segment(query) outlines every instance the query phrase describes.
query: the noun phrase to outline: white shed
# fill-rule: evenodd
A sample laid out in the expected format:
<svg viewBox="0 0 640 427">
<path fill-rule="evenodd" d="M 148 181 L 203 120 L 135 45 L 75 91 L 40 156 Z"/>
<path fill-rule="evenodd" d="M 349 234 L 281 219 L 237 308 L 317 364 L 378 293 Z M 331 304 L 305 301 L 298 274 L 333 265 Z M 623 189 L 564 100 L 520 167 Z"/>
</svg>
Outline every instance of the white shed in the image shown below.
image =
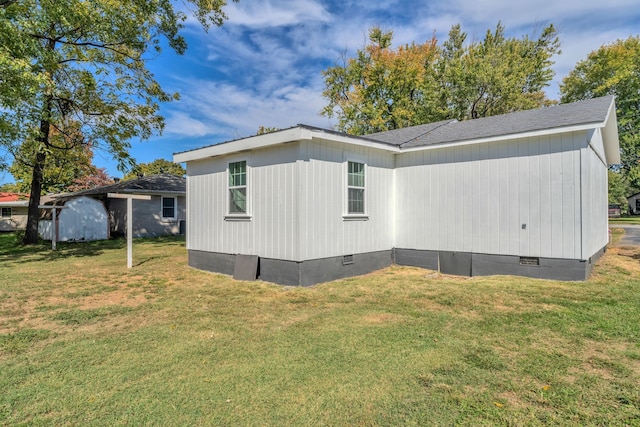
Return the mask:
<svg viewBox="0 0 640 427">
<path fill-rule="evenodd" d="M 285 284 L 306 285 L 364 273 L 396 263 L 436 269 L 446 273 L 470 275 L 507 274 L 583 281 L 608 242 L 607 201 L 607 165 L 620 162 L 614 97 L 605 97 L 581 102 L 462 122 L 445 121 L 359 137 L 302 125 L 293 128 L 175 154 L 174 161 L 187 163 L 187 245 L 190 266 L 230 274 L 236 269 L 238 255 L 249 255 L 260 259 L 256 274 L 263 280 Z"/>
<path fill-rule="evenodd" d="M 70 199 L 64 203 L 64 208 L 59 211 L 57 218 L 58 223 L 57 228 L 58 234 L 57 241 L 84 241 L 103 240 L 109 238 L 109 218 L 103 203 L 98 200 L 88 197 L 83 196 Z M 41 220 L 39 226 L 40 236 L 46 239 L 51 239 L 52 227 L 51 220 Z"/>
</svg>

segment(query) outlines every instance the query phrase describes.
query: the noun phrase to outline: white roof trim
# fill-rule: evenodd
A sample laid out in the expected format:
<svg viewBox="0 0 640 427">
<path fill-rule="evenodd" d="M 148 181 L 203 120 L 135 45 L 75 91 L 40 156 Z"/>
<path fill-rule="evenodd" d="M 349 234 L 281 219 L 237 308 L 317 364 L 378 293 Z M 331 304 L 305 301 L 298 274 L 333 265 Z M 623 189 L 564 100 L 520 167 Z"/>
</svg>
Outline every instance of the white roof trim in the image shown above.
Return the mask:
<svg viewBox="0 0 640 427">
<path fill-rule="evenodd" d="M 560 133 L 576 132 L 590 130 L 596 128 L 604 127 L 604 123 L 598 122 L 579 125 L 554 128 L 518 133 L 514 133 L 489 137 L 456 141 L 406 148 L 401 149 L 401 152 L 409 152 L 425 150 L 429 150 L 462 145 L 471 145 L 483 143 L 494 142 L 517 139 L 550 135 Z"/>
<path fill-rule="evenodd" d="M 584 131 L 599 128 L 604 128 L 605 150 L 609 164 L 619 163 L 619 146 L 615 142 L 617 138 L 617 123 L 611 119 L 616 117 L 610 113 L 615 110 L 613 102 L 608 114 L 604 122 L 597 122 L 532 131 L 441 143 L 406 148 L 369 140 L 364 137 L 354 137 L 301 127 L 297 127 L 262 135 L 258 135 L 238 140 L 222 143 L 193 150 L 174 154 L 173 161 L 177 163 L 186 162 L 258 149 L 281 144 L 305 140 L 325 140 L 378 149 L 395 153 L 399 153 L 438 149 L 453 146 L 469 145 L 549 135 L 561 133 Z"/>
<path fill-rule="evenodd" d="M 179 163 L 240 152 L 247 151 L 290 142 L 307 139 L 311 139 L 310 131 L 300 127 L 293 128 L 262 135 L 258 135 L 238 140 L 222 143 L 193 150 L 174 154 L 174 162 Z"/>
<path fill-rule="evenodd" d="M 615 100 L 612 101 L 608 111 L 603 128 L 603 139 L 605 155 L 608 164 L 620 164 L 621 160 L 620 155 L 620 151 L 618 129 L 617 119 L 615 105 Z"/>
<path fill-rule="evenodd" d="M 0 202 L 0 207 L 28 207 L 29 201 L 27 200 L 25 201 L 10 201 Z"/>
</svg>

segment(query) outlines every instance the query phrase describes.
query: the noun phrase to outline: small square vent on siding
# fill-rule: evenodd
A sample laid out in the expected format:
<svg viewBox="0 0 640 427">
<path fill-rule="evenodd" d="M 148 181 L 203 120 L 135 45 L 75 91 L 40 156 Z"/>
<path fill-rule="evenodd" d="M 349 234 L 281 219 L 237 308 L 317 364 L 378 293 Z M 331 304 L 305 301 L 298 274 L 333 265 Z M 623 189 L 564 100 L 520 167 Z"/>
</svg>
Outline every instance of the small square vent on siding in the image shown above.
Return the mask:
<svg viewBox="0 0 640 427">
<path fill-rule="evenodd" d="M 534 266 L 538 266 L 540 265 L 539 258 L 537 257 L 520 257 L 519 260 L 519 265 Z"/>
<path fill-rule="evenodd" d="M 353 255 L 344 255 L 343 258 L 343 262 L 342 260 L 343 265 L 347 265 L 355 263 L 354 262 Z"/>
</svg>

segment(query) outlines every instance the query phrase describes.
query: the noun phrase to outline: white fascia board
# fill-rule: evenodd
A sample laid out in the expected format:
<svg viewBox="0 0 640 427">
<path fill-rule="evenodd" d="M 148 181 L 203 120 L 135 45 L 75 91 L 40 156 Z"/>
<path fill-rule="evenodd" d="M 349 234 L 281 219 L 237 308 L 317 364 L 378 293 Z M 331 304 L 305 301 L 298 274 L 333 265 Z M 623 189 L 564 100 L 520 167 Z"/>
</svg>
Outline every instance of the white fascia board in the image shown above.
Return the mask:
<svg viewBox="0 0 640 427">
<path fill-rule="evenodd" d="M 618 129 L 615 102 L 613 99 L 608 111 L 603 131 L 603 139 L 605 155 L 608 165 L 621 163 Z"/>
<path fill-rule="evenodd" d="M 174 154 L 173 159 L 174 163 L 179 163 L 219 156 L 245 151 L 253 150 L 270 146 L 307 139 L 311 138 L 311 131 L 300 127 L 296 127 L 281 131 L 249 137 L 233 141 L 222 143 L 193 150 Z"/>
<path fill-rule="evenodd" d="M 26 201 L 12 201 L 0 202 L 0 207 L 28 207 L 29 202 L 28 200 Z"/>
<path fill-rule="evenodd" d="M 275 145 L 304 140 L 327 140 L 347 144 L 356 145 L 380 149 L 393 152 L 401 152 L 398 147 L 354 137 L 300 127 L 290 129 L 228 142 L 202 148 L 186 152 L 178 153 L 174 154 L 173 161 L 179 163 L 203 159 L 203 158 L 219 156 L 263 148 Z"/>
<path fill-rule="evenodd" d="M 590 130 L 597 128 L 605 127 L 603 122 L 594 123 L 540 130 L 528 132 L 508 134 L 483 138 L 474 139 L 434 144 L 408 148 L 402 148 L 400 152 L 409 152 L 425 150 L 430 150 L 458 146 L 471 145 L 509 140 L 536 137 L 556 134 Z"/>
</svg>

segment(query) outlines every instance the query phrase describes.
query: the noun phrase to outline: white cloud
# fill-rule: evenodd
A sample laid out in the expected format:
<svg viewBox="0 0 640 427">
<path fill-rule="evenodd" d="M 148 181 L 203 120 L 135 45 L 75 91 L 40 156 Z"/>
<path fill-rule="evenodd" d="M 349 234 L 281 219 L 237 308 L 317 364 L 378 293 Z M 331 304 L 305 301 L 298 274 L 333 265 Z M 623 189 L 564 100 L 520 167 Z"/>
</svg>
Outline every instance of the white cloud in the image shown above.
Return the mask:
<svg viewBox="0 0 640 427">
<path fill-rule="evenodd" d="M 229 84 L 224 84 L 208 81 L 185 81 L 180 102 L 172 104 L 167 123 L 165 135 L 172 137 L 204 137 L 216 135 L 226 140 L 255 134 L 259 126 L 286 128 L 302 123 L 317 126 L 331 127 L 332 123 L 328 119 L 320 117 L 319 112 L 325 104 L 317 81 L 315 86 L 282 85 L 274 92 L 263 93 L 251 88 L 243 88 Z"/>
<path fill-rule="evenodd" d="M 229 17 L 228 25 L 239 25 L 256 28 L 269 27 L 275 27 L 299 24 L 306 21 L 329 21 L 330 15 L 321 3 L 311 0 L 296 0 L 295 2 L 283 0 L 271 0 L 258 2 L 250 1 L 235 3 L 230 3 L 225 10 Z"/>
<path fill-rule="evenodd" d="M 187 112 L 173 111 L 168 114 L 168 116 L 165 121 L 165 127 L 164 134 L 170 136 L 178 136 L 199 137 L 211 134 L 214 130 L 211 124 L 205 123 L 192 117 Z"/>
<path fill-rule="evenodd" d="M 493 0 L 476 0 L 472 2 L 465 0 L 450 0 L 437 3 L 441 10 L 459 14 L 465 22 L 474 23 L 489 24 L 492 28 L 499 19 L 508 27 L 528 26 L 537 21 L 557 22 L 572 19 L 580 15 L 589 15 L 594 23 L 602 17 L 611 14 L 618 14 L 624 10 L 635 10 L 638 6 L 637 0 L 609 0 L 604 2 L 600 0 L 567 0 L 563 1 L 551 0 L 521 0 L 515 1 Z"/>
</svg>

